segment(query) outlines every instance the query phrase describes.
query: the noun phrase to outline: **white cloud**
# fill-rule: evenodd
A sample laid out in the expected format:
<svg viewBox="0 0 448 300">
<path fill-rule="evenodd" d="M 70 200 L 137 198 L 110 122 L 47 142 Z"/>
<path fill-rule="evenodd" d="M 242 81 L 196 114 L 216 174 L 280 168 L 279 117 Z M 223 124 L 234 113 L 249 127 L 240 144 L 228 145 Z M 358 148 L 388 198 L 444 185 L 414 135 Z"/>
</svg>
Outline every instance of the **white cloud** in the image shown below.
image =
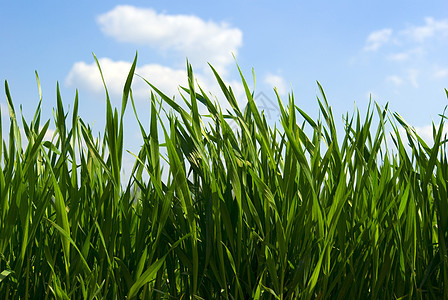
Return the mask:
<svg viewBox="0 0 448 300">
<path fill-rule="evenodd" d="M 448 19 L 435 20 L 434 18 L 428 17 L 424 19 L 424 25 L 420 26 L 410 25 L 401 30 L 399 29 L 396 30 L 389 28 L 378 30 L 373 32 L 368 35 L 364 48 L 365 51 L 376 51 L 386 44 L 392 44 L 399 50 L 385 57 L 392 61 L 408 61 L 416 56 L 420 56 L 426 53 L 431 49 L 432 45 L 429 41 L 433 41 L 436 39 L 444 39 L 448 37 Z"/>
<path fill-rule="evenodd" d="M 421 43 L 425 42 L 427 39 L 435 37 L 435 36 L 440 37 L 444 37 L 448 36 L 448 19 L 445 19 L 438 21 L 428 16 L 425 20 L 425 25 L 421 26 L 414 26 L 410 28 L 403 31 L 402 33 L 407 36 L 413 40 Z"/>
<path fill-rule="evenodd" d="M 399 53 L 395 53 L 391 54 L 387 57 L 389 60 L 396 61 L 404 61 L 408 60 L 410 56 L 408 52 L 403 52 Z"/>
<path fill-rule="evenodd" d="M 179 86 L 187 86 L 187 74 L 185 70 L 181 69 L 175 69 L 157 64 L 148 64 L 137 68 L 135 72 L 153 84 L 159 89 L 164 92 L 167 96 L 172 97 L 178 94 L 178 90 Z M 148 85 L 141 80 L 136 78 L 136 84 L 138 88 L 136 95 L 147 96 L 148 89 Z"/>
<path fill-rule="evenodd" d="M 408 50 L 401 52 L 389 54 L 387 57 L 388 60 L 399 62 L 408 61 L 415 58 L 420 57 L 424 54 L 425 54 L 425 50 L 421 47 L 415 47 Z"/>
<path fill-rule="evenodd" d="M 405 82 L 404 81 L 401 77 L 395 75 L 391 75 L 386 78 L 386 81 L 390 82 L 397 86 L 401 85 Z"/>
<path fill-rule="evenodd" d="M 96 93 L 103 93 L 104 91 L 102 80 L 97 66 L 95 62 L 88 64 L 84 62 L 75 62 L 66 79 L 66 85 L 82 88 L 86 88 L 90 91 Z M 99 61 L 109 92 L 115 94 L 119 94 L 121 91 L 126 78 L 126 75 L 129 71 L 131 64 L 125 61 L 113 61 L 108 58 L 101 58 Z"/>
<path fill-rule="evenodd" d="M 186 85 L 187 78 L 186 71 L 173 69 L 157 64 L 150 64 L 135 68 L 136 72 L 165 93 L 170 97 L 178 93 L 178 85 Z M 88 64 L 84 62 L 78 62 L 73 65 L 66 79 L 66 85 L 88 90 L 96 95 L 104 94 L 104 89 L 99 70 L 95 62 Z M 128 73 L 131 67 L 131 63 L 124 61 L 114 61 L 108 58 L 100 58 L 99 62 L 110 95 L 119 97 L 122 93 L 124 84 Z M 134 78 L 132 87 L 135 98 L 143 97 L 148 97 L 150 89 L 148 85 L 138 78 Z"/>
<path fill-rule="evenodd" d="M 137 8 L 132 6 L 120 5 L 108 12 L 98 16 L 97 21 L 103 33 L 114 38 L 119 41 L 146 45 L 161 51 L 175 51 L 181 58 L 182 63 L 187 56 L 195 67 L 208 68 L 206 62 L 211 62 L 221 73 L 225 71 L 227 65 L 233 62 L 232 52 L 236 57 L 238 50 L 242 44 L 242 31 L 223 22 L 219 23 L 211 21 L 205 21 L 196 16 L 190 15 L 171 15 L 159 13 L 152 9 Z"/>
<path fill-rule="evenodd" d="M 285 81 L 283 77 L 273 74 L 269 73 L 265 76 L 264 81 L 264 82 L 273 88 L 276 87 L 279 94 L 280 95 L 286 95 L 287 93 L 287 89 Z"/>
<path fill-rule="evenodd" d="M 390 41 L 393 32 L 392 29 L 387 28 L 381 30 L 375 31 L 369 34 L 368 38 L 367 36 L 366 44 L 364 48 L 367 51 L 375 51 L 379 49 L 382 46 Z"/>
<path fill-rule="evenodd" d="M 136 67 L 135 73 L 141 76 L 155 86 L 170 98 L 174 97 L 180 100 L 179 90 L 179 86 L 188 87 L 188 82 L 187 71 L 180 69 L 175 69 L 157 64 L 148 64 Z M 88 64 L 84 62 L 77 62 L 73 66 L 65 80 L 66 84 L 91 93 L 100 99 L 104 99 L 104 89 L 99 70 L 95 62 Z M 121 97 L 125 81 L 128 73 L 131 67 L 131 63 L 123 61 L 114 61 L 108 58 L 100 58 L 99 61 L 109 94 L 112 102 L 113 100 L 121 101 Z M 224 111 L 230 107 L 214 77 L 200 72 L 195 72 L 194 75 L 196 81 L 212 100 L 220 99 L 219 104 Z M 150 92 L 150 87 L 140 78 L 134 76 L 132 87 L 133 94 L 136 101 L 149 98 Z M 224 81 L 231 86 L 236 98 L 240 105 L 243 105 L 245 92 L 241 82 L 234 80 L 228 81 L 223 78 Z M 196 92 L 200 92 L 198 88 Z"/>
<path fill-rule="evenodd" d="M 400 27 L 384 29 L 372 32 L 368 37 L 364 47 L 364 51 L 375 51 L 377 62 L 382 64 L 382 70 L 385 81 L 394 84 L 397 88 L 410 87 L 417 88 L 431 84 L 438 84 L 439 86 L 440 82 L 434 83 L 434 79 L 444 79 L 448 77 L 448 70 L 446 66 L 440 65 L 444 62 L 446 44 L 448 41 L 448 19 L 436 19 L 429 17 L 421 21 L 420 24 L 412 24 Z"/>
</svg>

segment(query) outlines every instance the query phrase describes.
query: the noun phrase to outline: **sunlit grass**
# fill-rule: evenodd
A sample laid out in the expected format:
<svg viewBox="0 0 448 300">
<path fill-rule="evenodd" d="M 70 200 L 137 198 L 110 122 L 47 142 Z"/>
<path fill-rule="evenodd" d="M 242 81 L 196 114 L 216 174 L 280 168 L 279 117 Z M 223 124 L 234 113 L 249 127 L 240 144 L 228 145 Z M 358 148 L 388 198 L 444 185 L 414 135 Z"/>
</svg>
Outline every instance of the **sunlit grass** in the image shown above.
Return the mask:
<svg viewBox="0 0 448 300">
<path fill-rule="evenodd" d="M 94 137 L 91 129 L 78 114 L 78 96 L 70 114 L 64 111 L 59 91 L 55 113 L 56 132 L 51 142 L 44 139 L 50 121 L 41 124 L 41 103 L 37 108 L 31 123 L 16 114 L 7 82 L 5 88 L 10 117 L 9 136 L 2 138 L 0 184 L 0 295 L 6 299 L 221 299 L 343 299 L 448 298 L 448 257 L 446 240 L 448 236 L 448 166 L 445 138 L 442 134 L 445 116 L 434 127 L 434 143 L 429 147 L 399 115 L 377 105 L 371 106 L 363 119 L 358 112 L 346 117 L 342 136 L 337 137 L 337 126 L 321 85 L 317 101 L 322 118 L 314 120 L 296 106 L 292 94 L 286 102 L 277 95 L 281 114 L 279 127 L 270 128 L 264 114 L 258 110 L 251 92 L 240 70 L 247 105 L 241 109 L 232 91 L 212 68 L 223 93 L 219 98 L 229 103 L 231 110 L 225 112 L 196 86 L 191 66 L 187 65 L 189 86 L 182 89 L 185 105 L 180 105 L 148 82 L 154 92 L 150 97 L 151 114 L 148 128 L 139 120 L 130 89 L 136 64 L 136 57 L 124 86 L 121 108 L 112 108 L 106 87 L 106 127 L 102 137 Z M 124 115 L 129 100 L 140 127 L 143 144 L 139 153 L 135 153 L 135 162 L 129 182 L 122 182 Z M 168 179 L 162 179 L 163 158 L 168 161 Z M 384 144 L 389 133 L 385 125 L 390 123 L 393 146 Z M 172 109 L 166 113 L 161 107 L 163 103 Z M 405 129 L 406 137 L 400 136 L 400 127 Z"/>
</svg>

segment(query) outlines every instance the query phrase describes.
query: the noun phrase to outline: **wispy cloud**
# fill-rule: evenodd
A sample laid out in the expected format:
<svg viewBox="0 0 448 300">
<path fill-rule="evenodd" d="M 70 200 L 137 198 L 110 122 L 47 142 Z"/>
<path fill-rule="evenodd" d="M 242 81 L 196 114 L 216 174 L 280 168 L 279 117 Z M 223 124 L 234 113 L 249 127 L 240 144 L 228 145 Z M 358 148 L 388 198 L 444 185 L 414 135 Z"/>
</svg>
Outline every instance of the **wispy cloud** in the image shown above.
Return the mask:
<svg viewBox="0 0 448 300">
<path fill-rule="evenodd" d="M 427 79 L 432 78 L 438 79 L 448 77 L 448 68 L 444 64 L 445 50 L 448 40 L 448 19 L 435 19 L 427 16 L 420 24 L 415 25 L 411 24 L 396 28 L 388 28 L 374 31 L 367 35 L 363 50 L 366 51 L 374 52 L 376 58 L 379 63 L 384 63 L 384 71 L 396 73 L 387 77 L 384 73 L 385 81 L 393 84 L 396 86 L 402 86 L 418 88 L 423 84 L 429 84 Z"/>
<path fill-rule="evenodd" d="M 393 75 L 386 77 L 386 81 L 390 82 L 397 86 L 402 85 L 404 82 L 404 80 L 400 77 L 396 75 Z"/>
<path fill-rule="evenodd" d="M 433 76 L 434 78 L 438 78 L 439 79 L 444 78 L 448 76 L 448 68 L 438 68 L 434 71 Z"/>
<path fill-rule="evenodd" d="M 364 48 L 367 51 L 375 51 L 379 49 L 382 46 L 390 41 L 393 32 L 391 28 L 388 28 L 376 31 L 375 31 L 369 34 L 368 38 L 367 36 L 366 44 Z"/>
<path fill-rule="evenodd" d="M 386 44 L 390 44 L 395 46 L 396 51 L 385 55 L 389 60 L 402 61 L 410 59 L 412 56 L 424 54 L 427 47 L 430 46 L 429 41 L 437 39 L 444 39 L 448 38 L 448 19 L 435 20 L 434 18 L 428 17 L 424 19 L 424 24 L 419 26 L 413 25 L 409 25 L 402 29 L 395 29 L 387 28 L 371 32 L 367 37 L 364 48 L 367 51 L 376 51 Z"/>
<path fill-rule="evenodd" d="M 402 31 L 401 33 L 406 36 L 415 41 L 421 43 L 425 42 L 429 39 L 435 37 L 441 37 L 443 38 L 448 36 L 448 19 L 438 20 L 433 19 L 435 18 L 427 17 L 425 20 L 425 24 L 421 26 L 413 26 L 409 28 Z"/>
<path fill-rule="evenodd" d="M 400 62 L 409 61 L 410 59 L 420 57 L 425 54 L 425 50 L 420 46 L 411 46 L 412 48 L 399 52 L 389 54 L 387 57 L 388 60 L 396 62 Z"/>
<path fill-rule="evenodd" d="M 400 53 L 395 53 L 388 55 L 387 59 L 394 61 L 405 61 L 409 59 L 410 55 L 408 52 L 402 52 Z"/>
<path fill-rule="evenodd" d="M 407 71 L 407 75 L 410 82 L 415 88 L 418 88 L 419 86 L 418 79 L 419 71 L 415 69 L 410 69 Z"/>
</svg>

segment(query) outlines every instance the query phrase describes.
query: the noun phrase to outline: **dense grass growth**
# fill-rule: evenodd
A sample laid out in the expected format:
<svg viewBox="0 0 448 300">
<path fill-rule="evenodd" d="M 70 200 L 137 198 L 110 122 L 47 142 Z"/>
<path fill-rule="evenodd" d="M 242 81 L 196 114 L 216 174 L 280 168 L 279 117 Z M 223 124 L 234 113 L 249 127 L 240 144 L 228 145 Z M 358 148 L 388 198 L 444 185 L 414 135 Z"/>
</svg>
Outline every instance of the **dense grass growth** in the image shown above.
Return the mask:
<svg viewBox="0 0 448 300">
<path fill-rule="evenodd" d="M 124 88 L 121 110 L 113 109 L 107 96 L 106 126 L 103 137 L 94 138 L 91 129 L 77 114 L 78 100 L 76 96 L 72 113 L 65 113 L 58 91 L 55 113 L 56 132 L 51 142 L 43 140 L 50 121 L 42 125 L 40 103 L 32 121 L 18 120 L 7 84 L 5 88 L 10 116 L 9 136 L 1 149 L 0 196 L 0 294 L 3 299 L 307 299 L 448 298 L 448 257 L 447 253 L 448 225 L 448 165 L 445 139 L 442 135 L 445 116 L 434 129 L 434 145 L 429 147 L 399 116 L 377 106 L 369 110 L 364 119 L 357 113 L 345 119 L 344 136 L 337 137 L 333 114 L 322 89 L 318 101 L 322 118 L 313 120 L 295 104 L 291 94 L 286 108 L 278 97 L 281 114 L 281 129 L 269 127 L 263 113 L 259 111 L 243 76 L 247 106 L 239 108 L 232 91 L 212 68 L 223 92 L 222 101 L 228 101 L 233 110 L 225 113 L 195 83 L 191 66 L 187 65 L 189 86 L 183 89 L 184 106 L 179 105 L 152 85 L 150 127 L 140 126 L 144 143 L 135 157 L 135 164 L 130 181 L 126 183 L 120 178 L 123 152 L 123 115 L 127 106 L 135 107 L 130 89 L 136 63 L 135 59 Z M 162 181 L 162 153 L 166 150 L 170 177 Z M 386 122 L 392 124 L 393 153 L 386 145 Z M 171 107 L 167 122 L 161 122 L 161 102 Z M 406 137 L 399 136 L 399 127 L 405 128 Z M 209 112 L 200 116 L 201 106 Z M 231 130 L 230 122 L 239 128 Z"/>
</svg>

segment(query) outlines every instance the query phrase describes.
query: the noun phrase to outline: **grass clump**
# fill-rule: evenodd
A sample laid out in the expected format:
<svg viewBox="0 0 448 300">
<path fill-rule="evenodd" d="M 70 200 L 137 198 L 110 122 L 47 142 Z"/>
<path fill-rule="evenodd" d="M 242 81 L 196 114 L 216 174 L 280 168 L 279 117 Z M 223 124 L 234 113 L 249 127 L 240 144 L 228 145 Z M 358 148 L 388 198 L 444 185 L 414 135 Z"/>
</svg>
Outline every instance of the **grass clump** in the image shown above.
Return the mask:
<svg viewBox="0 0 448 300">
<path fill-rule="evenodd" d="M 1 148 L 0 197 L 0 294 L 6 299 L 250 299 L 307 299 L 448 298 L 448 261 L 447 257 L 448 219 L 448 163 L 446 153 L 446 139 L 442 136 L 445 115 L 434 128 L 434 144 L 428 146 L 400 116 L 378 106 L 368 110 L 364 121 L 358 113 L 344 119 L 344 135 L 339 139 L 331 109 L 320 84 L 321 95 L 317 100 L 322 117 L 315 121 L 297 106 L 291 94 L 286 108 L 277 94 L 281 115 L 281 129 L 269 126 L 263 113 L 258 110 L 253 95 L 240 71 L 247 102 L 244 109 L 240 108 L 231 88 L 226 86 L 216 71 L 212 69 L 231 110 L 223 113 L 204 91 L 195 85 L 191 65 L 187 66 L 189 86 L 182 89 L 185 109 L 152 85 L 150 126 L 148 132 L 141 124 L 135 109 L 130 87 L 136 64 L 136 57 L 124 86 L 121 110 L 113 109 L 106 90 L 106 126 L 103 138 L 94 138 L 90 127 L 78 115 L 78 99 L 76 95 L 71 118 L 64 110 L 58 90 L 55 114 L 56 131 L 51 141 L 43 140 L 50 123 L 41 124 L 40 102 L 31 123 L 23 119 L 19 125 L 7 83 L 5 89 L 10 115 L 9 135 Z M 123 153 L 123 117 L 129 98 L 140 126 L 143 143 L 140 152 L 136 154 L 130 182 L 123 184 L 120 176 Z M 386 122 L 392 125 L 393 152 L 386 146 Z M 166 122 L 162 124 L 161 102 L 172 107 Z M 168 161 L 168 180 L 162 180 L 162 158 Z M 28 142 L 24 150 L 21 145 L 21 127 Z M 200 115 L 200 106 L 205 107 L 207 115 Z M 404 128 L 407 137 L 400 136 L 400 127 Z M 373 128 L 374 115 L 378 126 Z"/>
</svg>

